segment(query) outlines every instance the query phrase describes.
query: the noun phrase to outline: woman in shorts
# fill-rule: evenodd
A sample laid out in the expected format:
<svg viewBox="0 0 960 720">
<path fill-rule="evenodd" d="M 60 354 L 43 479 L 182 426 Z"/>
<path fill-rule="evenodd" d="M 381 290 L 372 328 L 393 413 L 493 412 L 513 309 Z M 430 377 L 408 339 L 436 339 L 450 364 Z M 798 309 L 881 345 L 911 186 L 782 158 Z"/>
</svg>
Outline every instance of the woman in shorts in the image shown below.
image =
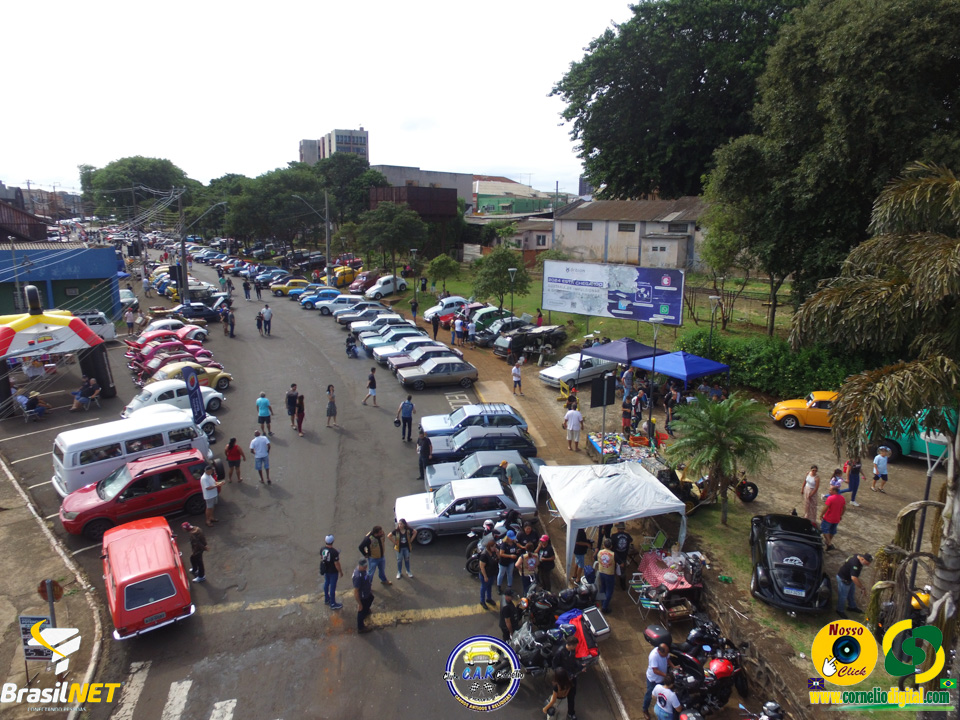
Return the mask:
<svg viewBox="0 0 960 720">
<path fill-rule="evenodd" d="M 238 483 L 243 481 L 241 476 L 240 463 L 246 460 L 245 455 L 242 449 L 237 443 L 236 437 L 230 439 L 225 450 L 225 455 L 228 467 L 227 481 L 231 483 L 234 472 L 236 472 Z"/>
</svg>

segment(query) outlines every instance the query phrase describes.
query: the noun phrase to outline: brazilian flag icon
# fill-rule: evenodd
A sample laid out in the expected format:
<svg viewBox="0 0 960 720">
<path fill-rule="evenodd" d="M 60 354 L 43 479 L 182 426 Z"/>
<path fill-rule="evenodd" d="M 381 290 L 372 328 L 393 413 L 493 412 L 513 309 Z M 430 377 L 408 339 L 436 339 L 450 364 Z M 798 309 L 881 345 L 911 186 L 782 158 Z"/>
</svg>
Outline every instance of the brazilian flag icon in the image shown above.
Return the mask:
<svg viewBox="0 0 960 720">
<path fill-rule="evenodd" d="M 956 689 L 958 686 L 958 682 L 956 678 L 940 678 L 940 690 L 947 690 Z"/>
</svg>

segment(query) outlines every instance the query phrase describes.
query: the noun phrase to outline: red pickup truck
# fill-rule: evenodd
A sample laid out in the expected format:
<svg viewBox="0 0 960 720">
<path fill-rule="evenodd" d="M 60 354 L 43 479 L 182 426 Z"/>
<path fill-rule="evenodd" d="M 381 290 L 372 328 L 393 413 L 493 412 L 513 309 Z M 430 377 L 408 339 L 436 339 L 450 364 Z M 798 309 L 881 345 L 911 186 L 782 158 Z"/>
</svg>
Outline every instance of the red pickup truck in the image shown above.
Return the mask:
<svg viewBox="0 0 960 720">
<path fill-rule="evenodd" d="M 363 266 L 363 260 L 350 253 L 343 253 L 337 257 L 334 265 L 339 266 L 343 265 L 358 269 Z"/>
</svg>

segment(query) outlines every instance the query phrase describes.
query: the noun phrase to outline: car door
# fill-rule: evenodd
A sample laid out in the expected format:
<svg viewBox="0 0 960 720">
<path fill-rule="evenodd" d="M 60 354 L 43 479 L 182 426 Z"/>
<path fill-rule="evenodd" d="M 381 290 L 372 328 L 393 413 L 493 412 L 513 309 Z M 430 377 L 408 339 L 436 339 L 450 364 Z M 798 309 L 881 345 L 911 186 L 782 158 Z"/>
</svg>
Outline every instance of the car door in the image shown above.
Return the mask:
<svg viewBox="0 0 960 720">
<path fill-rule="evenodd" d="M 162 514 L 160 505 L 161 497 L 159 476 L 147 476 L 138 479 L 129 484 L 115 499 L 116 523 L 121 524 L 143 517 L 148 517 Z"/>
<path fill-rule="evenodd" d="M 190 409 L 189 390 L 185 387 L 176 390 L 176 398 L 173 404 L 177 407 L 183 409 Z"/>
<path fill-rule="evenodd" d="M 475 523 L 474 498 L 458 498 L 445 512 L 446 515 L 445 522 L 438 524 L 439 531 L 445 534 L 453 534 L 466 533 Z"/>
<path fill-rule="evenodd" d="M 806 421 L 808 425 L 816 427 L 829 428 L 830 424 L 828 416 L 829 411 L 832 406 L 832 402 L 828 400 L 822 400 L 814 403 L 812 407 L 807 408 L 806 417 Z"/>
<path fill-rule="evenodd" d="M 155 399 L 155 403 L 169 403 L 176 404 L 175 401 L 176 395 L 175 391 L 171 389 L 157 395 Z"/>
</svg>

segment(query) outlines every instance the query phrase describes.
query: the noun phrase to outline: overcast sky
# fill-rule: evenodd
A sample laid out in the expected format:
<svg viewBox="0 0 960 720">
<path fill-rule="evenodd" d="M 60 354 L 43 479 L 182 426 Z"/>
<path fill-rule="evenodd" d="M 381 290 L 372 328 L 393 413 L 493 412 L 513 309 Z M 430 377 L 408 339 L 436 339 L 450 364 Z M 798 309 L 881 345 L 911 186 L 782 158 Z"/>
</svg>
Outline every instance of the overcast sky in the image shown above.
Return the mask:
<svg viewBox="0 0 960 720">
<path fill-rule="evenodd" d="M 581 167 L 567 125 L 561 120 L 562 101 L 547 94 L 595 36 L 632 15 L 624 0 L 468 2 L 414 0 L 335 3 L 279 0 L 261 3 L 195 1 L 160 3 L 46 0 L 42 3 L 10 2 L 3 9 L 6 98 L 0 135 L 0 180 L 9 185 L 79 189 L 78 164 L 102 167 L 115 159 L 136 155 L 168 159 L 202 183 L 231 172 L 253 177 L 297 159 L 300 139 L 316 139 L 336 128 L 369 130 L 370 164 L 417 166 L 426 170 L 504 175 L 547 191 L 559 180 L 561 190 L 576 192 Z"/>
</svg>

